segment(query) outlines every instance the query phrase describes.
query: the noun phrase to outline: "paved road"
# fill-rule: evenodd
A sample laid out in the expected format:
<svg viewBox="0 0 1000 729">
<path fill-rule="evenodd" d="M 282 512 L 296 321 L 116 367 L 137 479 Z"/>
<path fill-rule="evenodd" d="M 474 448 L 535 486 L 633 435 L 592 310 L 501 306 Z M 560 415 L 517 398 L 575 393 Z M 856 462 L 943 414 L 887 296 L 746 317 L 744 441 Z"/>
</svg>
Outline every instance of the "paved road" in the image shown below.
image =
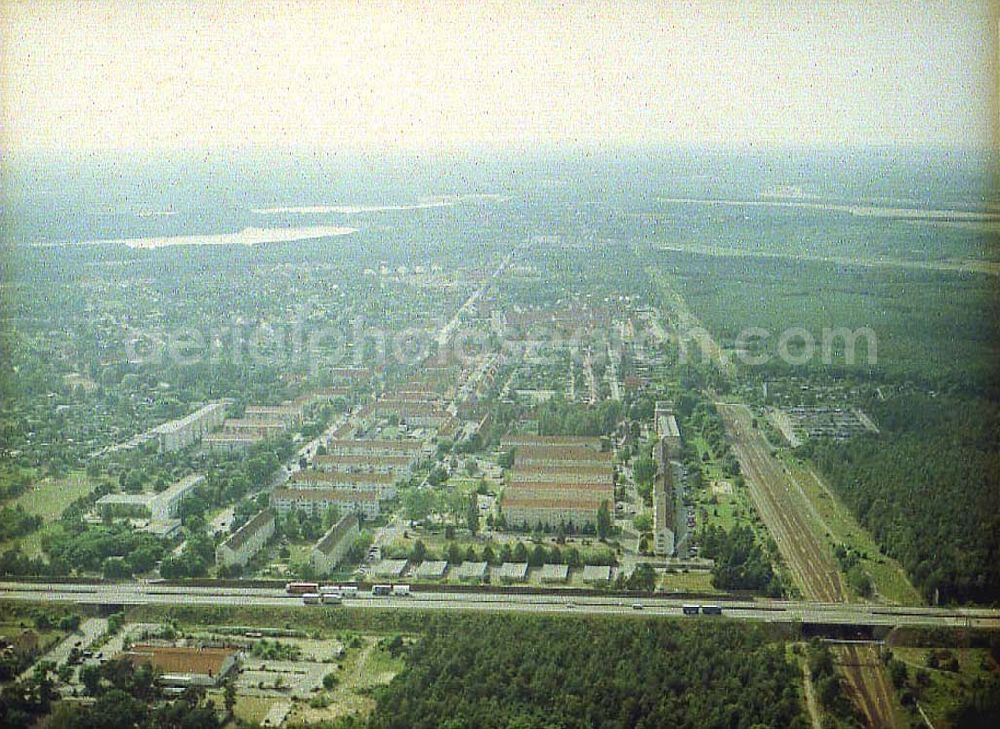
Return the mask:
<svg viewBox="0 0 1000 729">
<path fill-rule="evenodd" d="M 103 635 L 107 628 L 107 619 L 93 618 L 82 622 L 77 632 L 72 633 L 60 642 L 23 672 L 20 677 L 23 680 L 33 675 L 35 665 L 41 661 L 50 661 L 59 666 L 66 661 L 74 647 L 78 647 L 81 652 L 89 647 L 99 636 Z M 0 595 L 5 595 L 4 591 L 0 589 Z"/>
<path fill-rule="evenodd" d="M 640 603 L 644 615 L 681 615 L 683 600 L 666 597 L 569 596 L 555 593 L 514 595 L 480 592 L 417 592 L 407 598 L 374 598 L 368 595 L 345 601 L 346 608 L 362 607 L 396 609 L 515 611 L 536 612 L 575 612 L 593 614 L 640 613 L 632 607 Z M 323 609 L 315 606 L 304 606 L 300 599 L 284 594 L 282 589 L 181 587 L 142 583 L 71 585 L 9 582 L 0 585 L 0 598 L 39 601 L 66 601 L 87 604 L 117 604 L 130 605 L 151 604 L 258 605 Z M 777 601 L 723 601 L 725 614 L 732 618 L 771 622 L 808 622 L 832 624 L 879 626 L 913 625 L 1000 628 L 1000 609 L 905 608 L 838 603 Z"/>
</svg>

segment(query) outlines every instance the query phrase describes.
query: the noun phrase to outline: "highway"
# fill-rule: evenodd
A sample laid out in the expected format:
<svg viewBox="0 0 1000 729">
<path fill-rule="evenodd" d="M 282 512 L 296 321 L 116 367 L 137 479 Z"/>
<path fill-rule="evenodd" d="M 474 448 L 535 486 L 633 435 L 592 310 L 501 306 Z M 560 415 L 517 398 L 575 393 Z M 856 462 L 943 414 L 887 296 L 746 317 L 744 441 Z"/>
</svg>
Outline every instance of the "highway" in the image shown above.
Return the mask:
<svg viewBox="0 0 1000 729">
<path fill-rule="evenodd" d="M 562 595 L 555 591 L 544 594 L 508 594 L 481 592 L 415 592 L 405 597 L 373 597 L 367 594 L 344 601 L 343 608 L 457 610 L 614 615 L 682 616 L 682 604 L 707 601 L 682 600 L 663 596 L 592 596 Z M 340 608 L 304 605 L 300 599 L 277 588 L 186 587 L 134 582 L 117 584 L 47 584 L 23 582 L 0 582 L 0 599 L 71 602 L 80 604 L 153 605 L 270 606 L 319 610 Z M 783 601 L 718 601 L 728 618 L 767 622 L 798 622 L 876 627 L 915 626 L 1000 628 L 1000 609 L 897 607 L 857 604 Z"/>
</svg>

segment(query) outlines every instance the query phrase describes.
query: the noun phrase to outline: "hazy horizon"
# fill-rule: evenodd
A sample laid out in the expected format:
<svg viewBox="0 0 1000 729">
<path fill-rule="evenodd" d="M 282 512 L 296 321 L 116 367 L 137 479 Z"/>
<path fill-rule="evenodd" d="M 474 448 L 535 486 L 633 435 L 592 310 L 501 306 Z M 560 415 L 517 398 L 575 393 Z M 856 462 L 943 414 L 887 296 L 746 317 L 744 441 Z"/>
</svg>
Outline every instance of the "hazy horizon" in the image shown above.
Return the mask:
<svg viewBox="0 0 1000 729">
<path fill-rule="evenodd" d="M 219 154 L 220 150 L 273 150 L 276 154 L 316 152 L 444 154 L 486 148 L 530 151 L 555 148 L 609 153 L 638 145 L 734 149 L 854 147 L 996 149 L 996 21 L 989 2 L 915 3 L 890 2 L 797 4 L 747 3 L 639 4 L 620 9 L 589 2 L 565 6 L 524 4 L 227 4 L 11 3 L 3 9 L 3 155 L 125 153 L 152 156 L 182 152 Z"/>
</svg>

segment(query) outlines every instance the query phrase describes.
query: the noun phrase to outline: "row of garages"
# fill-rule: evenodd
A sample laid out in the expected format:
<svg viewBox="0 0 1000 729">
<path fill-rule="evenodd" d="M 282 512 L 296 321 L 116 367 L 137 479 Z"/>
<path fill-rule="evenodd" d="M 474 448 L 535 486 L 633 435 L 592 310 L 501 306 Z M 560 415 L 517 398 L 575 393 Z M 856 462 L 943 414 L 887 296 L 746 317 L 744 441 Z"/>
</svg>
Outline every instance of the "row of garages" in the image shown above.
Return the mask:
<svg viewBox="0 0 1000 729">
<path fill-rule="evenodd" d="M 526 562 L 506 562 L 500 565 L 490 565 L 484 561 L 467 561 L 452 565 L 442 560 L 426 560 L 412 567 L 406 559 L 385 559 L 376 564 L 371 573 L 376 578 L 396 579 L 410 577 L 420 580 L 442 580 L 450 577 L 466 582 L 523 583 L 529 581 L 529 575 L 544 583 L 564 583 L 570 580 L 571 573 L 570 566 L 563 564 L 545 564 L 533 568 Z M 572 572 L 585 583 L 595 584 L 610 582 L 612 567 L 605 565 L 587 565 Z"/>
</svg>

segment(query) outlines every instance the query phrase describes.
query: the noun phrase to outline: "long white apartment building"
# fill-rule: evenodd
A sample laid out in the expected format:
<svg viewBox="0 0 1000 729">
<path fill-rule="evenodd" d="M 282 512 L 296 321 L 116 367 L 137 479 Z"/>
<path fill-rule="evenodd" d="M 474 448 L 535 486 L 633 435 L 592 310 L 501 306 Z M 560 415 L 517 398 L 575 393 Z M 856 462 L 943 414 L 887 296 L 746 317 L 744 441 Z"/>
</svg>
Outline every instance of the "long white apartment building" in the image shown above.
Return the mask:
<svg viewBox="0 0 1000 729">
<path fill-rule="evenodd" d="M 179 480 L 160 493 L 129 494 L 125 493 L 108 494 L 100 498 L 96 503 L 98 510 L 102 511 L 116 507 L 123 507 L 146 511 L 152 521 L 165 521 L 175 517 L 180 502 L 205 480 L 203 475 L 193 474 Z"/>
<path fill-rule="evenodd" d="M 221 402 L 213 402 L 180 419 L 169 421 L 153 428 L 150 432 L 157 440 L 160 451 L 169 452 L 179 450 L 192 444 L 213 429 L 221 425 L 225 417 L 225 404 Z"/>
</svg>

